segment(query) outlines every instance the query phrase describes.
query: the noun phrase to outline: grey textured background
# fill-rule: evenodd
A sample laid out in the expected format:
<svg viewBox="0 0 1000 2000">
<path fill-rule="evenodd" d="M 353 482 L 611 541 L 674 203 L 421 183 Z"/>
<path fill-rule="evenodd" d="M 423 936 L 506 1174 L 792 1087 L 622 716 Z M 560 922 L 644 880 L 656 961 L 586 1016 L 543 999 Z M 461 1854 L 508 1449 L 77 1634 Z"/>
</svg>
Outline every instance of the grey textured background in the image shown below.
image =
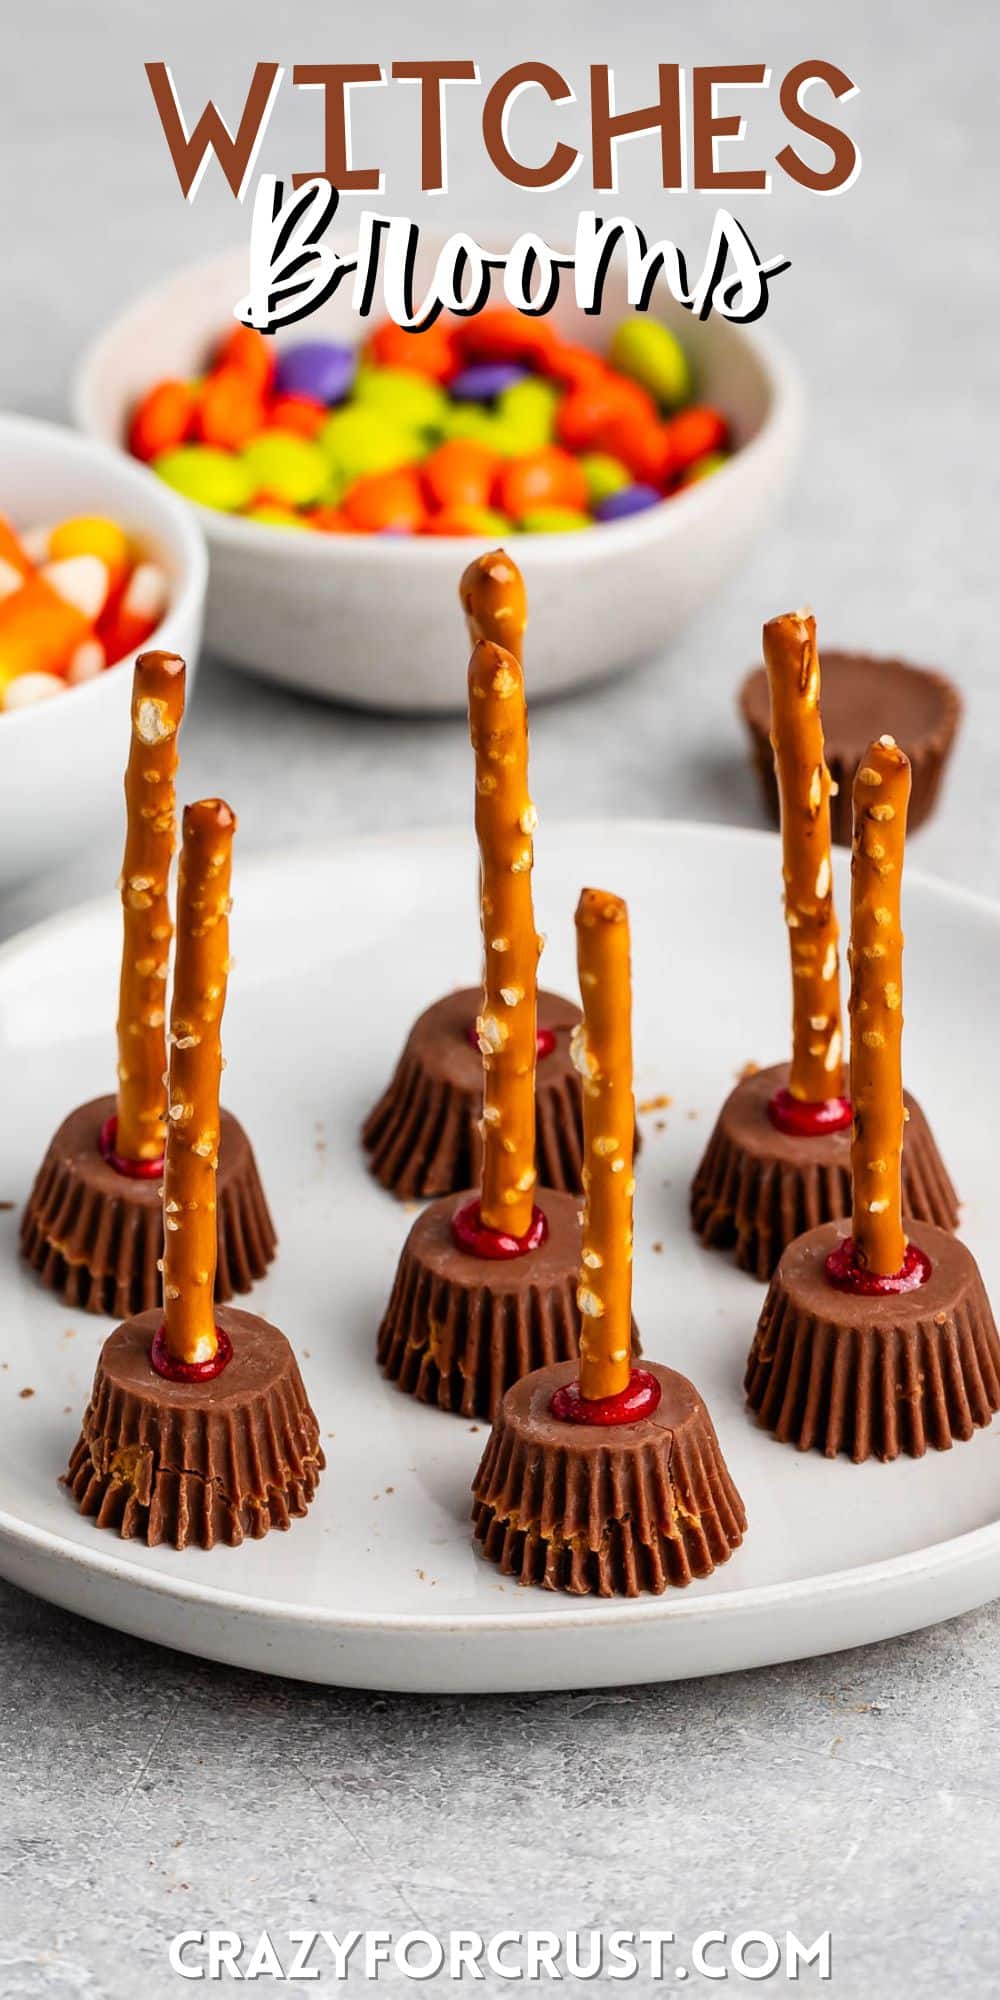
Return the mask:
<svg viewBox="0 0 1000 2000">
<path fill-rule="evenodd" d="M 994 1610 L 870 1651 L 699 1685 L 508 1701 L 371 1699 L 230 1675 L 86 1626 L 1 1586 L 0 1994 L 124 1999 L 184 1990 L 166 1969 L 166 1938 L 185 1926 L 411 1925 L 665 1924 L 686 1944 L 707 1925 L 835 1932 L 833 1991 L 852 2000 L 1000 1991 L 987 1916 L 1000 1860 L 996 1703 L 998 1618 Z M 548 812 L 645 812 L 755 823 L 759 814 L 732 712 L 732 690 L 765 613 L 810 600 L 828 641 L 897 649 L 954 671 L 970 712 L 943 810 L 912 848 L 915 863 L 991 893 L 999 870 L 1000 819 L 991 812 L 1000 697 L 994 663 L 996 231 L 993 208 L 997 16 L 977 0 L 956 0 L 941 23 L 899 0 L 700 5 L 539 11 L 520 0 L 500 11 L 374 0 L 363 23 L 335 5 L 185 0 L 40 0 L 4 21 L 1 133 L 7 211 L 0 344 L 0 405 L 60 416 L 74 355 L 110 312 L 168 267 L 245 237 L 245 222 L 211 170 L 193 209 L 181 202 L 147 95 L 142 60 L 169 60 L 185 103 L 213 92 L 231 109 L 254 61 L 475 55 L 487 80 L 515 56 L 547 56 L 584 92 L 591 59 L 615 64 L 621 105 L 651 98 L 654 60 L 767 60 L 778 77 L 796 59 L 820 52 L 854 73 L 862 92 L 846 112 L 866 159 L 855 189 L 827 202 L 776 181 L 772 196 L 733 200 L 761 248 L 791 255 L 767 324 L 800 355 L 812 399 L 808 452 L 783 526 L 673 653 L 628 680 L 534 715 L 534 785 Z M 235 797 L 247 849 L 465 813 L 468 752 L 461 724 L 385 723 L 320 707 L 206 663 L 185 737 L 188 785 Z M 414 111 L 397 96 L 391 119 L 373 97 L 355 121 L 359 155 L 380 154 L 389 168 L 385 206 L 483 228 L 511 219 L 511 199 L 477 148 L 474 92 L 457 95 L 449 129 L 463 166 L 440 203 L 413 195 Z M 700 242 L 712 198 L 651 199 L 653 145 L 640 141 L 623 152 L 619 207 L 683 241 Z M 2 933 L 108 885 L 109 855 L 102 845 L 0 907 Z M 320 156 L 317 102 L 287 88 L 260 161 L 273 171 L 314 168 Z M 584 174 L 558 195 L 530 202 L 530 221 L 557 234 L 588 193 Z"/>
</svg>

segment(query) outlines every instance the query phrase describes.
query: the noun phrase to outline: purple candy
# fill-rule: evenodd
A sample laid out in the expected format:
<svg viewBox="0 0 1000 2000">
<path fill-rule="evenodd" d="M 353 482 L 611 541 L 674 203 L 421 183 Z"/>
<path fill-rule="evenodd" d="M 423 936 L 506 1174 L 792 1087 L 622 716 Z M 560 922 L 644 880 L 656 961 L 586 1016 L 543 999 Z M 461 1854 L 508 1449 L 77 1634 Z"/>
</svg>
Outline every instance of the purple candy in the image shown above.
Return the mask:
<svg viewBox="0 0 1000 2000">
<path fill-rule="evenodd" d="M 276 373 L 276 389 L 279 394 L 305 396 L 327 405 L 341 402 L 347 394 L 353 381 L 356 363 L 356 351 L 345 345 L 328 341 L 303 342 L 279 351 Z"/>
<path fill-rule="evenodd" d="M 599 503 L 595 510 L 595 519 L 605 522 L 621 519 L 643 511 L 660 503 L 662 496 L 656 489 L 644 484 L 634 484 L 612 493 Z"/>
<path fill-rule="evenodd" d="M 448 384 L 449 393 L 456 401 L 493 401 L 505 391 L 529 377 L 530 371 L 517 365 L 508 363 L 483 363 L 467 367 Z"/>
</svg>

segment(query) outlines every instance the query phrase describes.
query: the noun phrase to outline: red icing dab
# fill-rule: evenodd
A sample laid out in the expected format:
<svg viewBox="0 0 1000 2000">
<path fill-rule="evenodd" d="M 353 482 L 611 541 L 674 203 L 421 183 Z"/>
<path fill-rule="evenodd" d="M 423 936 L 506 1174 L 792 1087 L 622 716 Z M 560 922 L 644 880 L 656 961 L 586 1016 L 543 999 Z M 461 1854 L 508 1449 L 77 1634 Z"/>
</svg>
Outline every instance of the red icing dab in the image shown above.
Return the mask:
<svg viewBox="0 0 1000 2000">
<path fill-rule="evenodd" d="M 579 1381 L 573 1381 L 555 1391 L 549 1409 L 556 1420 L 579 1424 L 589 1424 L 607 1427 L 635 1423 L 651 1416 L 660 1403 L 662 1391 L 659 1381 L 649 1372 L 640 1368 L 632 1368 L 627 1388 L 616 1395 L 589 1401 L 581 1395 Z"/>
<path fill-rule="evenodd" d="M 879 1274 L 857 1265 L 854 1238 L 848 1235 L 839 1241 L 827 1257 L 825 1268 L 828 1281 L 837 1288 L 864 1296 L 890 1296 L 916 1290 L 930 1278 L 932 1267 L 930 1259 L 913 1241 L 908 1244 L 902 1268 L 894 1274 Z"/>
<path fill-rule="evenodd" d="M 536 1249 L 545 1241 L 548 1234 L 548 1223 L 543 1211 L 537 1206 L 533 1208 L 530 1229 L 522 1236 L 492 1229 L 482 1222 L 479 1197 L 475 1197 L 454 1212 L 451 1219 L 452 1236 L 457 1248 L 475 1257 L 496 1260 L 511 1260 Z"/>
<path fill-rule="evenodd" d="M 99 1149 L 105 1161 L 119 1174 L 132 1179 L 161 1179 L 164 1171 L 164 1160 L 162 1155 L 155 1160 L 143 1161 L 130 1160 L 118 1154 L 114 1147 L 117 1134 L 117 1117 L 113 1114 L 105 1120 L 101 1128 L 99 1138 Z"/>
<path fill-rule="evenodd" d="M 787 1088 L 781 1088 L 772 1096 L 767 1108 L 772 1123 L 782 1134 L 804 1138 L 839 1132 L 850 1127 L 852 1120 L 851 1102 L 845 1097 L 837 1096 L 821 1101 L 806 1101 L 795 1098 Z"/>
<path fill-rule="evenodd" d="M 165 1327 L 160 1326 L 153 1338 L 150 1359 L 155 1372 L 166 1379 L 193 1384 L 209 1382 L 222 1373 L 232 1359 L 233 1349 L 228 1335 L 220 1328 L 216 1327 L 218 1346 L 215 1355 L 206 1361 L 191 1363 L 178 1360 L 170 1354 L 166 1344 Z"/>
<path fill-rule="evenodd" d="M 553 1030 L 545 1026 L 538 1026 L 536 1033 L 536 1060 L 542 1060 L 556 1049 L 556 1035 Z M 466 1033 L 469 1044 L 479 1051 L 479 1041 L 475 1021 L 468 1026 Z"/>
</svg>

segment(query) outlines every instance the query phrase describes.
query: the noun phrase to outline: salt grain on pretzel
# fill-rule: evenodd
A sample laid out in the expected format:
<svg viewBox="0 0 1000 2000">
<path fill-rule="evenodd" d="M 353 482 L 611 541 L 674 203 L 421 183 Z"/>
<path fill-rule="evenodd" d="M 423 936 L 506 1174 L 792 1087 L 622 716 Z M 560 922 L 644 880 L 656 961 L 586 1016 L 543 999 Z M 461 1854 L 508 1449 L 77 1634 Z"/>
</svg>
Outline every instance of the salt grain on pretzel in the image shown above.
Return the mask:
<svg viewBox="0 0 1000 2000">
<path fill-rule="evenodd" d="M 484 998 L 476 1029 L 484 1064 L 483 1145 L 481 1216 L 485 1227 L 523 1237 L 531 1226 L 535 1185 L 535 1095 L 537 966 L 541 945 L 535 929 L 531 883 L 536 814 L 528 793 L 528 730 L 523 671 L 513 652 L 483 639 L 475 646 L 469 666 L 469 714 L 476 775 L 475 821 L 481 860 L 481 896 L 484 951 Z"/>
<path fill-rule="evenodd" d="M 185 807 L 177 893 L 177 945 L 170 1027 L 169 1100 L 164 1185 L 165 1242 L 163 1268 L 165 1344 L 172 1359 L 189 1364 L 210 1361 L 218 1350 L 213 1297 L 217 1248 L 216 1191 L 220 1125 L 219 1092 L 222 1063 L 220 1033 L 229 965 L 229 925 L 231 862 L 236 819 L 228 805 L 214 798 Z"/>
<path fill-rule="evenodd" d="M 808 1103 L 819 1103 L 842 1095 L 844 1078 L 838 951 L 839 932 L 833 906 L 830 809 L 831 781 L 825 759 L 820 704 L 820 673 L 814 617 L 797 611 L 766 622 L 763 632 L 763 651 L 770 689 L 772 742 L 780 797 L 786 920 L 789 936 L 793 990 L 793 1041 L 789 1088 L 792 1097 Z"/>
<path fill-rule="evenodd" d="M 472 645 L 487 640 L 502 646 L 521 662 L 523 655 L 523 642 L 527 619 L 527 603 L 523 579 L 517 566 L 504 550 L 498 549 L 481 556 L 468 565 L 461 579 L 460 596 Z"/>
<path fill-rule="evenodd" d="M 185 701 L 185 662 L 175 654 L 154 651 L 139 655 L 134 670 L 131 711 L 131 744 L 125 779 L 127 831 L 120 887 L 124 931 L 118 1009 L 118 1077 L 116 1151 L 122 1159 L 137 1162 L 155 1161 L 162 1157 L 166 1127 L 165 1072 L 165 986 L 172 929 L 168 898 L 169 872 L 176 838 L 175 789 L 177 738 Z"/>
<path fill-rule="evenodd" d="M 621 898 L 596 889 L 583 889 L 576 912 L 577 954 L 584 1019 L 574 1036 L 574 1051 L 583 1084 L 584 1146 L 584 1206 L 581 1277 L 577 1296 L 582 1316 L 580 1340 L 580 1394 L 589 1402 L 621 1394 L 630 1380 L 634 1178 L 633 1173 L 634 1111 L 631 1026 L 630 934 L 627 906 Z"/>
<path fill-rule="evenodd" d="M 901 1059 L 902 1015 L 902 948 L 900 897 L 907 814 L 911 780 L 909 759 L 889 735 L 872 742 L 858 769 L 854 781 L 854 837 L 852 857 L 851 997 L 851 1061 L 854 1120 L 852 1143 L 853 1235 L 858 1268 L 879 1274 L 893 1274 L 901 1269 L 907 1248 L 902 1222 L 901 1166 L 904 1118 Z"/>
</svg>

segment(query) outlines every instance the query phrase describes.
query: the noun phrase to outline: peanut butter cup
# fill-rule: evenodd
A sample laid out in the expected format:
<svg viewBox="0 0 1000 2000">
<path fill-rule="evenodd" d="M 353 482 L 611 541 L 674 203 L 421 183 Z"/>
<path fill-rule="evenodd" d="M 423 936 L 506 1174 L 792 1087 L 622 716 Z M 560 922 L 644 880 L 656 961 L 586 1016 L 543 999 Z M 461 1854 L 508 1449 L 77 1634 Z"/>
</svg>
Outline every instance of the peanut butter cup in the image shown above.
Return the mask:
<svg viewBox="0 0 1000 2000">
<path fill-rule="evenodd" d="M 809 613 L 795 612 L 773 619 L 764 626 L 763 646 L 770 697 L 770 735 L 781 800 L 782 872 L 792 991 L 792 1049 L 790 1062 L 748 1074 L 738 1082 L 723 1106 L 690 1189 L 692 1225 L 707 1247 L 735 1250 L 736 1262 L 762 1280 L 770 1278 L 787 1243 L 805 1228 L 841 1218 L 849 1211 L 850 1101 L 842 1031 L 838 925 L 834 905 L 830 823 L 832 784 L 825 753 L 815 622 Z M 908 1124 L 903 1163 L 908 1212 L 948 1230 L 958 1223 L 956 1196 L 926 1118 L 913 1097 L 907 1097 Z"/>
<path fill-rule="evenodd" d="M 894 658 L 824 648 L 822 657 L 823 707 L 826 759 L 836 790 L 831 800 L 831 836 L 838 845 L 850 846 L 852 835 L 852 786 L 857 767 L 868 740 L 887 730 L 911 759 L 912 787 L 909 821 L 911 833 L 933 813 L 961 718 L 962 702 L 956 685 L 942 673 Z M 747 675 L 740 690 L 739 702 L 768 815 L 776 825 L 780 821 L 780 799 L 770 735 L 770 707 L 767 670 L 758 666 Z"/>
<path fill-rule="evenodd" d="M 585 888 L 577 910 L 577 940 L 584 1022 L 579 1039 L 585 1118 L 584 1210 L 576 1302 L 579 1357 L 544 1366 L 506 1390 L 473 1485 L 473 1527 L 485 1556 L 521 1582 L 577 1595 L 628 1596 L 684 1585 L 725 1562 L 744 1537 L 745 1514 L 704 1403 L 690 1381 L 656 1362 L 634 1367 L 635 1339 L 631 1313 L 634 1105 L 632 1087 L 630 942 L 627 908 L 619 897 Z"/>
<path fill-rule="evenodd" d="M 854 780 L 851 945 L 852 1210 L 849 1226 L 830 1221 L 798 1237 L 785 1248 L 770 1285 L 747 1363 L 746 1390 L 749 1406 L 779 1440 L 832 1456 L 845 1451 L 855 1461 L 915 1456 L 967 1439 L 1000 1408 L 1000 1340 L 976 1261 L 957 1237 L 903 1215 L 902 970 L 901 888 L 909 778 L 908 759 L 886 734 L 868 746 Z"/>
<path fill-rule="evenodd" d="M 177 942 L 170 1024 L 169 1104 L 162 1191 L 165 1230 L 162 1266 L 162 1306 L 129 1317 L 104 1341 L 82 1427 L 64 1479 L 80 1510 L 124 1537 L 207 1549 L 286 1526 L 310 1504 L 323 1463 L 318 1427 L 285 1335 L 261 1318 L 217 1305 L 215 1279 L 218 1232 L 220 1030 L 229 966 L 229 901 L 234 815 L 222 800 L 204 800 L 185 809 L 177 897 Z"/>
<path fill-rule="evenodd" d="M 150 651 L 136 660 L 131 703 L 131 742 L 125 782 L 127 828 L 121 883 L 123 936 L 117 1028 L 118 1084 L 116 1095 L 92 1100 L 74 1109 L 56 1131 L 36 1176 L 21 1222 L 21 1253 L 42 1281 L 72 1306 L 96 1313 L 125 1315 L 150 1309 L 159 1299 L 158 1261 L 163 1255 L 161 1183 L 168 1114 L 166 1083 L 166 987 L 172 927 L 167 890 L 175 839 L 177 739 L 184 708 L 185 665 L 177 655 Z M 223 1113 L 219 1177 L 218 1298 L 248 1290 L 264 1273 L 275 1253 L 276 1237 L 251 1145 L 237 1119 Z"/>
</svg>

